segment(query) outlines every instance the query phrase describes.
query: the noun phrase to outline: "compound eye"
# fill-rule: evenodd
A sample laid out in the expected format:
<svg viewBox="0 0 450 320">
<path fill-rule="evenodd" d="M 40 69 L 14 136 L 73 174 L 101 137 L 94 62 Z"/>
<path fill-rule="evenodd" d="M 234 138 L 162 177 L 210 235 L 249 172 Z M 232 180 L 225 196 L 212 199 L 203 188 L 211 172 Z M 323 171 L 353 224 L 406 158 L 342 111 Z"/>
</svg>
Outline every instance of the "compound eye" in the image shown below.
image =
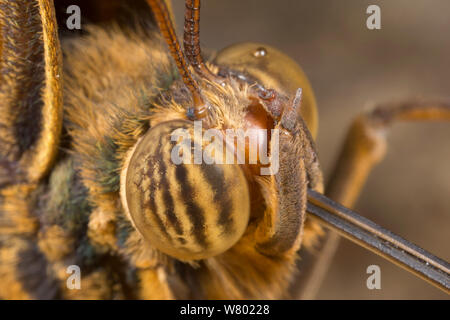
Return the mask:
<svg viewBox="0 0 450 320">
<path fill-rule="evenodd" d="M 128 160 L 121 177 L 121 191 L 122 203 L 134 225 L 146 241 L 161 251 L 180 260 L 196 260 L 215 256 L 225 251 L 235 244 L 243 234 L 248 224 L 250 207 L 249 192 L 245 176 L 239 165 L 211 163 L 203 154 L 198 154 L 206 147 L 201 135 L 194 135 L 194 127 L 192 122 L 181 120 L 175 120 L 162 123 L 150 129 L 137 143 Z M 223 144 L 216 139 L 209 143 Z"/>
<path fill-rule="evenodd" d="M 298 88 L 302 88 L 303 92 L 303 96 L 302 107 L 298 110 L 306 123 L 310 132 L 315 138 L 318 125 L 318 118 L 315 98 L 310 84 L 304 72 L 296 62 L 285 54 L 274 48 L 264 44 L 247 42 L 249 43 L 240 43 L 232 45 L 220 51 L 214 59 L 214 64 L 248 75 L 257 80 L 259 84 L 269 89 L 273 89 L 294 98 Z"/>
</svg>

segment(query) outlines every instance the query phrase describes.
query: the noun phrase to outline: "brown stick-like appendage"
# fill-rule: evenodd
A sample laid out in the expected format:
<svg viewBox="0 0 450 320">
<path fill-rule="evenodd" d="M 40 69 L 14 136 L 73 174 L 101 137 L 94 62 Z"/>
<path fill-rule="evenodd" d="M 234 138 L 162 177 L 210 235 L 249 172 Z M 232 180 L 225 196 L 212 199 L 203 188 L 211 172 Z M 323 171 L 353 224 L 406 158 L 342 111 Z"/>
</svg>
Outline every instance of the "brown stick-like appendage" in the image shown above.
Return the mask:
<svg viewBox="0 0 450 320">
<path fill-rule="evenodd" d="M 409 271 L 447 293 L 450 294 L 450 264 L 408 241 L 391 232 L 324 196 L 312 190 L 308 190 L 308 203 L 307 212 L 313 219 L 317 220 L 322 224 L 332 229 L 348 239 Z"/>
<path fill-rule="evenodd" d="M 215 76 L 206 66 L 201 55 L 200 38 L 199 34 L 200 30 L 199 26 L 200 22 L 200 0 L 186 0 L 185 3 L 184 36 L 184 42 L 183 42 L 185 54 L 189 62 L 194 68 L 194 69 L 200 76 L 205 77 L 210 80 L 214 80 Z"/>
<path fill-rule="evenodd" d="M 168 46 L 172 56 L 175 61 L 181 76 L 186 86 L 192 94 L 194 103 L 194 107 L 188 110 L 188 115 L 195 118 L 202 118 L 206 116 L 207 108 L 200 92 L 198 85 L 193 78 L 186 61 L 175 33 L 174 27 L 170 17 L 169 11 L 164 0 L 146 0 L 153 12 L 157 24 Z"/>
</svg>

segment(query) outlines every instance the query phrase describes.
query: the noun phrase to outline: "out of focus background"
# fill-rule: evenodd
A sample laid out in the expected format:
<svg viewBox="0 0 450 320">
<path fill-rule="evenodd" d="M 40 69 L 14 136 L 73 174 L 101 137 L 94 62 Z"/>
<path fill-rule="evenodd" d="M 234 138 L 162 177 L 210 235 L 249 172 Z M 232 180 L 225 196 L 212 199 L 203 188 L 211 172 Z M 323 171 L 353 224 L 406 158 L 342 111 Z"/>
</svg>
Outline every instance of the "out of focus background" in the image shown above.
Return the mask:
<svg viewBox="0 0 450 320">
<path fill-rule="evenodd" d="M 329 175 L 347 129 L 354 116 L 377 103 L 418 97 L 427 98 L 450 98 L 450 0 L 393 0 L 377 1 L 349 0 L 344 1 L 330 0 L 210 0 L 202 2 L 201 25 L 201 39 L 203 47 L 219 49 L 236 42 L 255 41 L 273 45 L 297 60 L 309 77 L 315 92 L 319 108 L 319 133 L 317 143 L 321 162 L 326 178 Z M 389 135 L 389 147 L 386 159 L 373 171 L 356 208 L 358 212 L 448 261 L 450 256 L 450 123 L 410 123 L 395 125 Z M 342 240 L 334 261 L 317 298 L 328 299 L 448 299 L 447 295 L 432 286 L 347 240 Z M 371 3 L 381 7 L 381 30 L 367 30 L 366 25 L 366 9 Z M 381 267 L 381 290 L 368 290 L 366 268 L 373 263 Z M 183 19 L 184 1 L 174 0 L 174 9 L 180 33 Z"/>
</svg>

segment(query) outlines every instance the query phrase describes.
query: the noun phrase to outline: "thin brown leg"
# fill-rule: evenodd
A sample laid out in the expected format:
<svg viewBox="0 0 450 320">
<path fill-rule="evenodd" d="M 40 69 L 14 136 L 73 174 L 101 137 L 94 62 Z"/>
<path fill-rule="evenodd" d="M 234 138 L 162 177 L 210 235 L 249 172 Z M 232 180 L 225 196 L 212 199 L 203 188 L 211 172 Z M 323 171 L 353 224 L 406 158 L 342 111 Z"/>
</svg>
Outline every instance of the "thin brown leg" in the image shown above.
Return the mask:
<svg viewBox="0 0 450 320">
<path fill-rule="evenodd" d="M 424 102 L 415 102 L 390 104 L 377 107 L 370 112 L 358 116 L 353 122 L 348 132 L 341 152 L 326 189 L 325 195 L 349 208 L 354 206 L 372 168 L 382 160 L 386 151 L 386 131 L 392 123 L 399 121 L 435 121 L 450 120 L 450 103 L 440 102 L 436 103 Z M 324 278 L 338 246 L 340 237 L 335 232 L 329 231 L 323 242 L 320 254 L 316 258 L 311 267 L 303 273 L 307 278 L 296 296 L 301 299 L 313 299 L 317 293 Z"/>
</svg>

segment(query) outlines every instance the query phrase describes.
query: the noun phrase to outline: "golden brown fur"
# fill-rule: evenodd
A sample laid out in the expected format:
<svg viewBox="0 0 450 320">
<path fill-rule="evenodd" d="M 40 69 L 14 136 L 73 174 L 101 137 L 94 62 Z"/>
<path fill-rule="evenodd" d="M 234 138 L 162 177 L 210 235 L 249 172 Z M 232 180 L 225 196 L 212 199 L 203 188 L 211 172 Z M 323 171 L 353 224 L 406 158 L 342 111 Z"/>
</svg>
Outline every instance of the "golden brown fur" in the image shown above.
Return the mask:
<svg viewBox="0 0 450 320">
<path fill-rule="evenodd" d="M 183 263 L 161 253 L 147 243 L 133 227 L 122 207 L 119 194 L 119 176 L 130 150 L 149 128 L 163 121 L 174 119 L 186 119 L 185 106 L 191 102 L 166 49 L 156 32 L 149 37 L 147 31 L 132 31 L 110 26 L 107 30 L 99 27 L 90 27 L 88 36 L 63 42 L 64 66 L 64 117 L 65 143 L 58 162 L 49 176 L 35 191 L 2 189 L 0 220 L 0 281 L 10 281 L 0 292 L 0 298 L 82 298 L 89 299 L 132 298 L 155 299 L 190 298 L 229 299 L 260 298 L 268 299 L 284 297 L 287 287 L 296 273 L 295 263 L 300 242 L 278 257 L 261 254 L 255 247 L 261 236 L 257 231 L 259 224 L 271 218 L 275 211 L 267 196 L 277 193 L 270 179 L 262 179 L 256 184 L 267 201 L 253 210 L 252 218 L 245 234 L 231 249 L 215 257 L 189 263 Z M 248 104 L 248 87 L 232 81 L 224 87 L 203 81 L 203 92 L 213 107 L 209 122 L 211 128 L 242 128 L 245 109 Z M 65 284 L 67 267 L 73 264 L 81 265 L 81 290 L 69 290 Z M 37 256 L 33 263 L 40 262 L 39 275 L 30 274 L 31 267 L 21 265 L 24 254 Z M 305 244 L 311 244 L 314 238 L 307 233 L 315 227 L 306 227 Z M 36 284 L 29 286 L 30 276 L 40 277 Z M 17 207 L 30 208 L 19 213 L 15 212 Z M 10 219 L 15 226 L 9 231 Z M 21 198 L 18 194 L 33 196 Z M 28 188 L 20 185 L 11 188 Z"/>
<path fill-rule="evenodd" d="M 66 85 L 66 121 L 74 140 L 75 151 L 81 162 L 81 175 L 89 189 L 91 201 L 98 207 L 91 216 L 89 226 L 96 238 L 95 243 L 111 250 L 118 250 L 109 239 L 113 239 L 114 225 L 118 215 L 124 215 L 118 207 L 119 203 L 117 193 L 105 193 L 96 173 L 101 156 L 98 149 L 92 142 L 107 143 L 104 139 L 112 139 L 120 148 L 116 155 L 119 162 L 123 163 L 126 152 L 144 132 L 145 121 L 151 126 L 161 121 L 185 118 L 185 108 L 175 101 L 178 98 L 167 91 L 163 102 L 158 101 L 152 112 L 142 110 L 141 91 L 148 97 L 155 96 L 161 86 L 158 76 L 163 73 L 167 77 L 173 69 L 164 47 L 158 37 L 151 39 L 138 35 L 126 36 L 118 30 L 107 32 L 99 28 L 92 32 L 93 36 L 65 47 L 67 76 Z M 254 247 L 254 234 L 251 226 L 245 237 L 229 251 L 215 258 L 210 258 L 193 267 L 187 265 L 182 267 L 191 269 L 194 278 L 202 284 L 200 291 L 204 293 L 197 297 L 220 298 L 244 298 L 248 297 L 271 298 L 280 297 L 287 285 L 292 273 L 295 253 L 280 259 L 266 257 L 257 252 Z M 217 127 L 241 127 L 243 109 L 248 103 L 246 89 L 212 86 L 208 93 L 213 105 L 219 106 L 212 118 L 217 120 Z M 138 234 L 133 229 L 132 236 L 135 240 L 128 239 L 127 248 L 119 250 L 130 256 L 128 261 L 153 268 L 159 264 L 167 265 L 166 276 L 173 277 L 170 271 L 170 258 L 158 259 L 152 249 L 140 239 Z M 127 131 L 118 132 L 115 124 L 120 121 Z M 124 60 L 123 49 L 134 54 Z M 144 288 L 155 284 L 145 283 L 140 284 Z M 179 84 L 175 84 L 175 90 L 181 90 Z M 261 188 L 271 188 L 263 182 Z M 69 52 L 77 52 L 72 57 Z M 136 119 L 136 115 L 142 115 L 140 119 Z"/>
</svg>

